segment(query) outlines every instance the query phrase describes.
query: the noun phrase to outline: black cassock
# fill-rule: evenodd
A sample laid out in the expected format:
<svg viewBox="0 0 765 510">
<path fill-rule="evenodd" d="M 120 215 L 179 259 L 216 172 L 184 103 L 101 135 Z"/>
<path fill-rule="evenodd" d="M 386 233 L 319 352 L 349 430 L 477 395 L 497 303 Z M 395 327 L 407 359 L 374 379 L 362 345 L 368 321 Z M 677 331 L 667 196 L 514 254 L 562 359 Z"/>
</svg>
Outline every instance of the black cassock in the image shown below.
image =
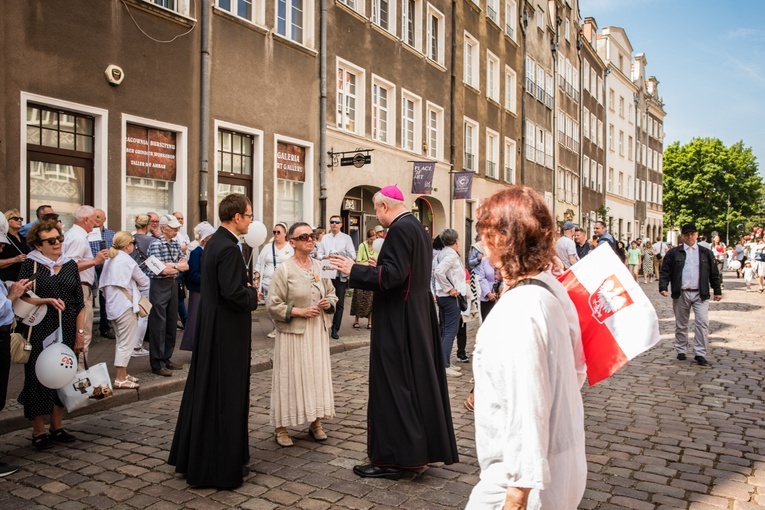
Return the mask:
<svg viewBox="0 0 765 510">
<path fill-rule="evenodd" d="M 205 246 L 202 265 L 200 299 L 193 355 L 168 461 L 180 473 L 185 473 L 189 485 L 207 487 L 234 488 L 243 484 L 242 468 L 249 460 L 248 431 L 250 359 L 251 351 L 251 311 L 257 308 L 257 289 L 247 286 L 246 266 L 235 236 L 225 228 L 220 227 Z"/>
<path fill-rule="evenodd" d="M 378 258 L 377 267 L 354 265 L 350 277 L 350 286 L 374 291 L 372 314 L 374 319 L 371 334 L 368 415 L 368 455 L 372 464 L 383 466 L 420 467 L 432 462 L 455 463 L 459 461 L 453 427 L 447 383 L 443 365 L 436 313 L 430 287 L 432 256 L 432 243 L 425 229 L 413 215 L 406 213 L 393 220 Z"/>
</svg>

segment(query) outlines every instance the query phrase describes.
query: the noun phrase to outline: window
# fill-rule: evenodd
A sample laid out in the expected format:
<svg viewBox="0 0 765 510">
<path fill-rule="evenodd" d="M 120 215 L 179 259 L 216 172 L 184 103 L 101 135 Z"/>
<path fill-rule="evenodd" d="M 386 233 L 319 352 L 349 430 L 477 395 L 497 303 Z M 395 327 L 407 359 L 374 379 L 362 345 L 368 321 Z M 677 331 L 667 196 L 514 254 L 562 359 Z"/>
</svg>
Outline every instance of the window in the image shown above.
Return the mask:
<svg viewBox="0 0 765 510">
<path fill-rule="evenodd" d="M 486 0 L 487 12 L 487 17 L 493 22 L 499 26 L 499 0 Z"/>
<path fill-rule="evenodd" d="M 565 145 L 567 149 L 573 150 L 573 121 L 569 116 L 565 116 Z"/>
<path fill-rule="evenodd" d="M 634 104 L 630 103 L 628 105 L 628 122 L 631 124 L 633 124 L 633 105 Z"/>
<path fill-rule="evenodd" d="M 534 97 L 535 91 L 535 62 L 530 58 L 526 56 L 526 91 Z"/>
<path fill-rule="evenodd" d="M 563 168 L 559 168 L 557 174 L 557 193 L 559 201 L 565 201 L 565 183 L 566 173 Z"/>
<path fill-rule="evenodd" d="M 597 143 L 598 147 L 603 148 L 603 124 L 601 120 L 597 120 Z"/>
<path fill-rule="evenodd" d="M 152 3 L 185 16 L 190 16 L 189 5 L 189 0 L 145 0 Z"/>
<path fill-rule="evenodd" d="M 564 36 L 566 40 L 566 41 L 570 41 L 570 21 L 569 19 L 565 19 L 564 26 Z"/>
<path fill-rule="evenodd" d="M 421 40 L 422 22 L 420 21 L 421 11 L 421 0 L 403 0 L 402 7 L 402 40 L 410 46 L 416 49 L 420 49 Z"/>
<path fill-rule="evenodd" d="M 628 153 L 628 158 L 630 161 L 633 160 L 633 138 L 632 136 L 628 136 L 628 145 L 627 149 Z"/>
<path fill-rule="evenodd" d="M 427 103 L 427 155 L 432 158 L 442 160 L 443 148 L 442 140 L 443 126 L 443 109 L 430 103 Z"/>
<path fill-rule="evenodd" d="M 479 45 L 478 41 L 465 31 L 464 62 L 464 82 L 468 85 L 476 89 L 479 89 L 479 67 L 478 65 Z"/>
<path fill-rule="evenodd" d="M 517 12 L 517 6 L 514 0 L 505 3 L 505 34 L 509 37 L 514 41 L 516 40 L 516 30 L 517 24 L 516 20 Z"/>
<path fill-rule="evenodd" d="M 603 104 L 603 81 L 601 77 L 597 75 L 597 100 L 599 104 Z"/>
<path fill-rule="evenodd" d="M 582 133 L 584 138 L 590 138 L 590 117 L 589 110 L 584 106 L 582 117 L 583 124 L 582 125 Z"/>
<path fill-rule="evenodd" d="M 276 28 L 277 34 L 296 42 L 308 46 L 313 45 L 313 3 L 309 1 L 304 3 L 305 0 L 277 0 L 276 11 L 277 24 Z"/>
<path fill-rule="evenodd" d="M 420 98 L 402 89 L 401 139 L 402 148 L 411 152 L 415 152 L 420 153 L 421 139 L 421 102 Z"/>
<path fill-rule="evenodd" d="M 545 133 L 543 128 L 536 126 L 536 156 L 535 160 L 537 164 L 541 165 L 545 165 Z"/>
<path fill-rule="evenodd" d="M 499 78 L 498 74 L 499 68 L 499 59 L 487 50 L 487 97 L 494 101 L 499 102 Z"/>
<path fill-rule="evenodd" d="M 565 139 L 565 127 L 566 117 L 564 111 L 559 109 L 558 114 L 557 124 L 558 128 L 558 139 L 560 144 L 565 144 L 566 140 Z"/>
<path fill-rule="evenodd" d="M 623 172 L 619 172 L 618 181 L 618 186 L 617 191 L 619 195 L 623 195 L 624 189 L 624 174 Z"/>
<path fill-rule="evenodd" d="M 444 15 L 438 11 L 429 4 L 427 10 L 428 10 L 427 41 L 427 57 L 443 66 L 444 64 Z"/>
<path fill-rule="evenodd" d="M 590 174 L 591 179 L 590 181 L 591 189 L 597 190 L 597 184 L 600 179 L 600 174 L 598 173 L 597 164 L 594 159 L 590 161 Z"/>
<path fill-rule="evenodd" d="M 573 89 L 572 85 L 573 69 L 570 59 L 566 58 L 565 63 L 565 88 L 568 95 L 573 97 Z"/>
<path fill-rule="evenodd" d="M 624 98 L 625 97 L 621 96 L 619 98 L 619 110 L 618 110 L 620 118 L 624 118 L 624 107 L 625 105 Z"/>
<path fill-rule="evenodd" d="M 612 111 L 614 111 L 614 91 L 613 89 L 609 89 L 608 102 L 608 108 Z"/>
<path fill-rule="evenodd" d="M 378 78 L 373 76 L 372 81 L 372 138 L 377 141 L 388 144 L 393 144 L 395 135 L 395 109 L 391 109 L 391 105 L 390 101 L 395 101 L 395 86 Z"/>
<path fill-rule="evenodd" d="M 552 95 L 553 91 L 553 82 L 552 75 L 548 73 L 545 73 L 545 98 L 544 103 L 547 108 L 552 109 L 553 107 L 553 99 Z"/>
<path fill-rule="evenodd" d="M 535 161 L 535 150 L 536 128 L 533 123 L 526 121 L 526 132 L 525 155 L 526 159 L 531 161 Z"/>
<path fill-rule="evenodd" d="M 615 146 L 614 133 L 614 128 L 613 124 L 609 124 L 608 141 L 608 146 L 609 150 L 613 151 Z"/>
<path fill-rule="evenodd" d="M 254 21 L 253 14 L 253 4 L 252 0 L 217 0 L 217 7 L 222 10 L 226 11 L 236 16 L 244 19 L 248 21 Z M 260 20 L 262 24 L 262 20 Z"/>
<path fill-rule="evenodd" d="M 579 72 L 576 67 L 572 67 L 572 79 L 573 99 L 578 102 L 579 100 Z"/>
<path fill-rule="evenodd" d="M 476 156 L 478 152 L 478 124 L 475 122 L 465 117 L 464 122 L 464 152 L 465 150 L 463 166 L 465 170 L 476 172 L 477 170 L 477 165 Z"/>
<path fill-rule="evenodd" d="M 505 66 L 505 108 L 515 114 L 517 110 L 517 76 L 514 70 L 509 66 Z"/>
<path fill-rule="evenodd" d="M 551 169 L 553 168 L 553 140 L 552 133 L 545 131 L 544 135 L 545 137 L 545 142 L 544 146 L 545 152 L 545 166 Z"/>
<path fill-rule="evenodd" d="M 590 160 L 588 156 L 583 156 L 583 162 L 582 166 L 583 170 L 582 174 L 583 180 L 583 186 L 586 187 L 588 186 L 589 178 Z"/>
<path fill-rule="evenodd" d="M 536 11 L 536 23 L 539 30 L 543 30 L 544 31 L 546 27 L 546 25 L 544 17 L 545 13 L 541 6 L 538 6 L 537 10 Z"/>
<path fill-rule="evenodd" d="M 506 137 L 505 139 L 504 160 L 504 181 L 511 184 L 515 184 L 516 156 L 516 141 Z"/>
<path fill-rule="evenodd" d="M 614 170 L 613 168 L 609 168 L 608 176 L 607 189 L 610 193 L 614 191 L 613 186 L 614 188 Z"/>
<path fill-rule="evenodd" d="M 590 90 L 590 66 L 589 62 L 585 60 L 583 63 L 583 88 L 586 92 Z"/>
<path fill-rule="evenodd" d="M 573 127 L 572 131 L 573 141 L 573 151 L 577 153 L 579 152 L 580 142 L 579 128 L 579 124 L 575 121 L 573 121 Z"/>
<path fill-rule="evenodd" d="M 338 60 L 337 75 L 337 127 L 356 134 L 363 134 L 364 126 L 363 120 L 364 110 L 363 96 L 364 84 L 363 71 L 353 67 L 349 64 Z"/>
<path fill-rule="evenodd" d="M 603 191 L 602 183 L 603 175 L 603 166 L 602 164 L 598 164 L 597 179 L 598 184 L 597 185 L 597 191 L 600 193 L 604 192 Z"/>
<path fill-rule="evenodd" d="M 537 65 L 537 72 L 536 93 L 536 97 L 540 102 L 544 103 L 545 85 L 545 72 L 543 68 L 539 65 Z"/>
<path fill-rule="evenodd" d="M 357 4 L 357 0 L 339 0 L 339 2 L 347 6 L 352 9 L 360 12 Z"/>
<path fill-rule="evenodd" d="M 310 221 L 311 201 L 311 166 L 313 158 L 312 146 L 301 141 L 281 140 L 277 138 L 276 157 L 276 168 L 277 178 L 275 194 L 276 217 L 290 224 L 299 221 Z"/>
<path fill-rule="evenodd" d="M 597 121 L 594 113 L 590 113 L 590 139 L 593 143 L 598 144 L 598 130 Z"/>
<path fill-rule="evenodd" d="M 619 132 L 618 145 L 619 156 L 624 156 L 624 133 L 621 129 Z"/>
<path fill-rule="evenodd" d="M 383 29 L 392 33 L 395 33 L 396 6 L 398 4 L 389 0 L 372 0 L 372 22 Z"/>
<path fill-rule="evenodd" d="M 495 132 L 487 129 L 486 134 L 486 166 L 485 175 L 487 178 L 498 179 L 499 146 L 499 135 Z"/>
</svg>

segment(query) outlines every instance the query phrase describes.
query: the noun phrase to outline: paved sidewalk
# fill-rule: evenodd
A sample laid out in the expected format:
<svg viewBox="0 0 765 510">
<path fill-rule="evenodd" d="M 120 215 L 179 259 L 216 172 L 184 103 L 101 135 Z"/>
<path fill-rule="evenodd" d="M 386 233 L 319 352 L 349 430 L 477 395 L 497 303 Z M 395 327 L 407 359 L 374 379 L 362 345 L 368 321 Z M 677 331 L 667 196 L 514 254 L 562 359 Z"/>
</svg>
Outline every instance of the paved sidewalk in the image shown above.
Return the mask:
<svg viewBox="0 0 765 510">
<path fill-rule="evenodd" d="M 306 427 L 289 430 L 297 444 L 291 448 L 278 448 L 268 421 L 271 371 L 256 372 L 251 379 L 250 447 L 252 472 L 237 491 L 190 488 L 165 464 L 181 396 L 179 392 L 66 420 L 66 425 L 80 440 L 42 453 L 30 448 L 27 429 L 0 435 L 0 458 L 23 465 L 21 471 L 0 480 L 0 509 L 9 510 L 19 508 L 150 508 L 159 510 L 184 508 L 309 509 L 430 509 L 463 508 L 479 474 L 475 454 L 473 417 L 461 406 L 470 388 L 471 364 L 462 364 L 464 377 L 448 380 L 461 463 L 450 466 L 436 465 L 398 481 L 358 479 L 349 469 L 366 460 L 365 428 L 367 389 L 368 348 L 357 348 L 332 355 L 333 375 L 337 417 L 324 423 L 330 440 L 320 444 L 311 440 Z M 714 509 L 747 510 L 765 507 L 765 404 L 762 321 L 765 295 L 743 292 L 743 281 L 727 276 L 724 301 L 710 305 L 712 328 L 708 369 L 675 359 L 671 340 L 673 328 L 670 299 L 659 296 L 655 284 L 644 287 L 658 309 L 664 341 L 610 379 L 592 388 L 584 387 L 589 478 L 581 509 Z"/>
</svg>

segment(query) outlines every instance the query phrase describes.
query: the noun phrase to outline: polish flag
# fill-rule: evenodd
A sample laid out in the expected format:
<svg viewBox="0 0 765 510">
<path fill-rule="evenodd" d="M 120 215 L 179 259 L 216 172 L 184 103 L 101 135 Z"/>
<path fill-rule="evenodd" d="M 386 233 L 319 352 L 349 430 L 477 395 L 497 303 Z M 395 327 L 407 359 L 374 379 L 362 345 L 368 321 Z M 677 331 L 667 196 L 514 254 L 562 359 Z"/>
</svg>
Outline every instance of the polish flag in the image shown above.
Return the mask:
<svg viewBox="0 0 765 510">
<path fill-rule="evenodd" d="M 609 245 L 604 243 L 563 273 L 558 279 L 566 289 L 578 312 L 584 352 L 587 368 L 588 381 L 591 386 L 611 376 L 630 360 L 657 344 L 660 339 L 657 314 L 651 302 Z"/>
</svg>

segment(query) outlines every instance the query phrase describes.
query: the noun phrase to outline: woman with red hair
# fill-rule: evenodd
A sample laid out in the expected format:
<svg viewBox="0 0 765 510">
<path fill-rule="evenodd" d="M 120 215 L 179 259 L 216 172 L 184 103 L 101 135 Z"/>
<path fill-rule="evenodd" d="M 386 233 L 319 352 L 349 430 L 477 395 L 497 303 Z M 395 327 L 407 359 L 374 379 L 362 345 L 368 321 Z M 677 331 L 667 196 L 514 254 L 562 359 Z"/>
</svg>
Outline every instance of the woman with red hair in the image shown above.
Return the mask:
<svg viewBox="0 0 765 510">
<path fill-rule="evenodd" d="M 480 480 L 470 496 L 467 509 L 505 508 L 534 509 L 545 508 L 576 509 L 585 489 L 587 472 L 584 444 L 583 406 L 580 389 L 584 381 L 585 367 L 577 312 L 565 289 L 549 271 L 552 266 L 556 228 L 552 217 L 542 198 L 532 188 L 513 186 L 494 195 L 484 202 L 478 211 L 477 229 L 482 241 L 486 256 L 501 275 L 506 288 L 478 332 L 474 354 L 476 450 L 481 470 Z"/>
</svg>

